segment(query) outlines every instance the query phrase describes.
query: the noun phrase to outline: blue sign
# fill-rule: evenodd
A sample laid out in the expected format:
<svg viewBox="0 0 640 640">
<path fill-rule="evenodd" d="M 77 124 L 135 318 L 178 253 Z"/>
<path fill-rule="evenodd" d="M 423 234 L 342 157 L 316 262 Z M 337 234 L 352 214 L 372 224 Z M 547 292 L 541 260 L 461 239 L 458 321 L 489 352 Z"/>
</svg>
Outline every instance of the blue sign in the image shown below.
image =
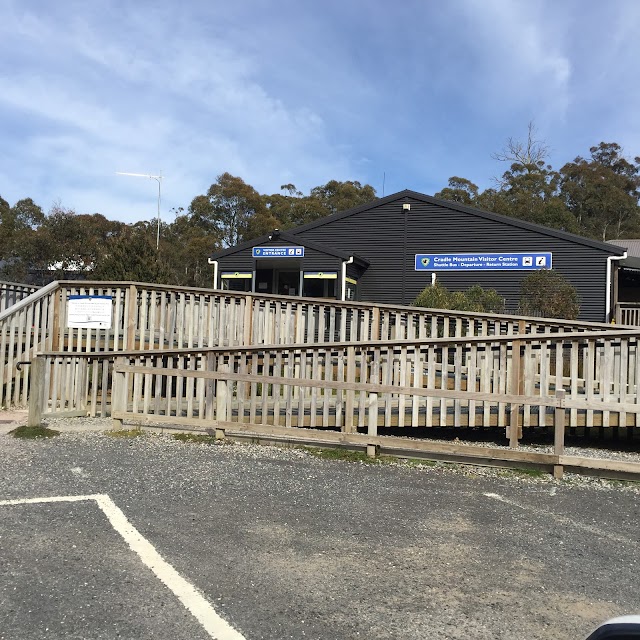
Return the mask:
<svg viewBox="0 0 640 640">
<path fill-rule="evenodd" d="M 304 247 L 300 246 L 286 247 L 288 246 L 271 246 L 267 247 L 253 247 L 252 254 L 254 258 L 297 258 L 304 257 Z"/>
<path fill-rule="evenodd" d="M 552 252 L 525 252 L 521 253 L 469 253 L 447 254 L 415 254 L 415 270 L 420 271 L 477 271 L 500 270 L 531 270 L 550 269 L 552 265 Z"/>
</svg>

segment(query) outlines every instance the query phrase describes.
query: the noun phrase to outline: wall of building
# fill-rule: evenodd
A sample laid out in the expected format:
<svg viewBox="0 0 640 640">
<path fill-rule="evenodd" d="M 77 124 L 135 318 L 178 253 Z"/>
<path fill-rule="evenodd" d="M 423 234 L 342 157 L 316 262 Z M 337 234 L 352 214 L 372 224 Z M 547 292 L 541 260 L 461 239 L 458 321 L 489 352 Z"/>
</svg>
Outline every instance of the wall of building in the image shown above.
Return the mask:
<svg viewBox="0 0 640 640">
<path fill-rule="evenodd" d="M 553 252 L 553 268 L 563 274 L 578 290 L 581 300 L 581 319 L 603 321 L 605 316 L 606 270 L 608 252 L 567 239 L 554 237 L 535 230 L 516 227 L 504 222 L 404 197 L 397 200 L 300 232 L 300 238 L 321 243 L 349 253 L 356 253 L 372 262 L 359 281 L 359 296 L 361 300 L 408 305 L 431 280 L 431 271 L 414 271 L 414 257 L 416 253 Z M 508 310 L 515 311 L 518 304 L 521 280 L 529 272 L 519 271 L 463 271 L 459 272 L 437 272 L 438 281 L 451 290 L 465 290 L 475 284 L 495 289 L 507 300 Z M 401 205 L 406 202 L 411 203 L 411 210 L 405 213 Z"/>
</svg>

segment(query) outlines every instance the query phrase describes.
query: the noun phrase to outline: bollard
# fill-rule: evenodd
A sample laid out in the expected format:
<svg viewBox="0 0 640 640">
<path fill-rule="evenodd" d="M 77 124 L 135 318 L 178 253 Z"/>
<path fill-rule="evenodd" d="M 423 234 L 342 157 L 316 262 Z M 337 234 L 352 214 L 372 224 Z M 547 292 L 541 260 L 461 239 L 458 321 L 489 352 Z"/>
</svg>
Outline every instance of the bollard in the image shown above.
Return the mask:
<svg viewBox="0 0 640 640">
<path fill-rule="evenodd" d="M 566 416 L 565 409 L 565 389 L 558 389 L 556 393 L 557 404 L 555 409 L 554 424 L 554 454 L 557 458 L 557 462 L 554 466 L 553 473 L 553 478 L 560 479 L 563 477 L 563 465 L 560 464 L 560 458 L 564 453 L 565 427 L 565 420 Z"/>
<path fill-rule="evenodd" d="M 36 357 L 31 360 L 30 383 L 28 413 L 28 427 L 40 427 L 41 425 L 44 402 L 45 370 L 46 361 L 44 357 Z"/>
<path fill-rule="evenodd" d="M 378 415 L 378 397 L 377 393 L 370 393 L 368 400 L 368 428 L 367 435 L 371 437 L 377 437 Z M 375 444 L 367 444 L 366 452 L 368 457 L 376 457 L 377 447 Z"/>
<path fill-rule="evenodd" d="M 227 421 L 227 410 L 228 388 L 228 384 L 227 380 L 219 379 L 218 378 L 216 386 L 216 421 L 219 423 Z M 229 373 L 229 366 L 223 364 L 218 367 L 218 373 Z"/>
<path fill-rule="evenodd" d="M 119 412 L 123 413 L 127 411 L 128 405 L 126 373 L 119 369 L 127 365 L 127 358 L 119 356 L 115 359 L 113 367 L 112 378 L 112 401 L 111 412 L 113 417 Z M 112 417 L 112 430 L 123 430 L 124 423 L 122 418 L 118 418 Z"/>
</svg>

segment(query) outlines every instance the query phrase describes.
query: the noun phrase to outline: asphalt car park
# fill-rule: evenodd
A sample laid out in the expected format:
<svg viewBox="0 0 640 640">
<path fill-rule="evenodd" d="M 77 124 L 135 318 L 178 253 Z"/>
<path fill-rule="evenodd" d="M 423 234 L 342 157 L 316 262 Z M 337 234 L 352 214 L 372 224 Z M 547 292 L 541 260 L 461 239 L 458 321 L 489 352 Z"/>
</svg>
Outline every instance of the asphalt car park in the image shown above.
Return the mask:
<svg viewBox="0 0 640 640">
<path fill-rule="evenodd" d="M 97 433 L 66 433 L 49 440 L 23 441 L 0 435 L 0 638 L 218 638 L 274 639 L 429 638 L 580 639 L 604 619 L 640 610 L 637 575 L 640 546 L 640 494 L 633 484 L 540 477 L 446 465 L 370 464 L 318 459 L 301 450 L 245 445 L 199 445 L 151 435 L 128 439 Z"/>
</svg>

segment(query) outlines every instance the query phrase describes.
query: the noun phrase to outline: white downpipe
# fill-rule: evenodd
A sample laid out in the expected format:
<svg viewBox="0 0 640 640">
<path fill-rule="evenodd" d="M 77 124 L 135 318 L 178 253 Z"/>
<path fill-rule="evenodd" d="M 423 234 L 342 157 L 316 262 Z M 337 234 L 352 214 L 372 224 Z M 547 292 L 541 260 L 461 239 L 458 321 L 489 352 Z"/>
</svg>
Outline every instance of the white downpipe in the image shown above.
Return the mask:
<svg viewBox="0 0 640 640">
<path fill-rule="evenodd" d="M 346 302 L 346 281 L 347 265 L 352 264 L 354 260 L 353 255 L 347 260 L 342 262 L 342 275 L 341 300 Z"/>
<path fill-rule="evenodd" d="M 605 321 L 610 322 L 612 291 L 612 261 L 617 260 L 622 260 L 627 258 L 627 253 L 626 250 L 622 256 L 610 256 L 607 258 L 606 279 L 606 290 L 605 313 Z"/>
<path fill-rule="evenodd" d="M 212 260 L 208 257 L 208 264 L 212 264 L 214 266 L 213 283 L 213 289 L 217 289 L 218 271 L 218 261 L 216 260 Z"/>
</svg>

